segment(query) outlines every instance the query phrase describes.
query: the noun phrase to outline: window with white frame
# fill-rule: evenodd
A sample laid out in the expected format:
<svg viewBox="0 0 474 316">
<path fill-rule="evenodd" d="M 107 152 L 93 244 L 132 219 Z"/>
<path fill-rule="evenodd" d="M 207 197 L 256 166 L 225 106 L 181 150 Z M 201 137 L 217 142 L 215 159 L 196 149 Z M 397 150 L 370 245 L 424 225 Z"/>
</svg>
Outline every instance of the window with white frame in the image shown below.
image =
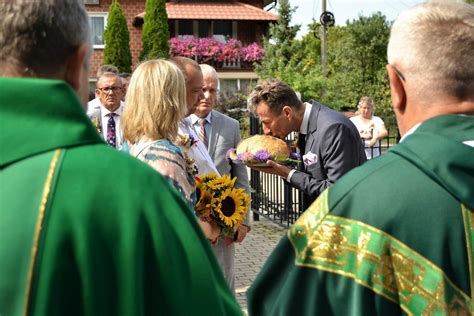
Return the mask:
<svg viewBox="0 0 474 316">
<path fill-rule="evenodd" d="M 92 13 L 88 12 L 90 22 L 91 30 L 91 39 L 93 46 L 93 48 L 98 49 L 103 49 L 105 46 L 104 32 L 106 27 L 107 15 L 107 13 Z"/>
</svg>

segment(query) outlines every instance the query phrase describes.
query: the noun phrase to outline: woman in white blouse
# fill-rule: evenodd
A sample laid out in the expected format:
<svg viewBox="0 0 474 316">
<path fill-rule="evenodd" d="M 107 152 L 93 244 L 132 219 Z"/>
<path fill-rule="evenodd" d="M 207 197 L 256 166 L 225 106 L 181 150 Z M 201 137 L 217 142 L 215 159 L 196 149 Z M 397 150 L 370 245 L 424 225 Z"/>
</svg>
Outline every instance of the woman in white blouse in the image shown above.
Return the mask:
<svg viewBox="0 0 474 316">
<path fill-rule="evenodd" d="M 358 130 L 361 137 L 364 140 L 367 159 L 371 159 L 380 155 L 380 140 L 388 136 L 388 132 L 381 118 L 373 115 L 375 106 L 372 98 L 365 96 L 361 98 L 361 99 L 358 105 L 358 115 L 350 118 Z"/>
</svg>

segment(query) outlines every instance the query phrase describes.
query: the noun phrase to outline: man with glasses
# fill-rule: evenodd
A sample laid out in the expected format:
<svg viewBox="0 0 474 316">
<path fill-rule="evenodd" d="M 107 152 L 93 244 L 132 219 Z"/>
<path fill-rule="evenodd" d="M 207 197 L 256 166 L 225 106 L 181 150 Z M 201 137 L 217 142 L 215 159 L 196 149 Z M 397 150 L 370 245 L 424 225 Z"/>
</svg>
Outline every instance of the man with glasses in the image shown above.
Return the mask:
<svg viewBox="0 0 474 316">
<path fill-rule="evenodd" d="M 122 148 L 123 140 L 123 135 L 120 122 L 123 105 L 121 102 L 123 94 L 123 87 L 121 79 L 117 74 L 110 72 L 105 72 L 98 80 L 96 86 L 96 93 L 100 102 L 100 106 L 90 114 L 90 118 L 97 130 L 103 137 L 106 142 L 111 146 L 118 149 Z"/>
<path fill-rule="evenodd" d="M 117 67 L 113 65 L 107 64 L 103 65 L 101 65 L 98 69 L 96 73 L 96 77 L 98 81 L 100 77 L 104 74 L 104 73 L 109 72 L 119 75 L 119 71 Z M 99 96 L 96 92 L 95 94 L 95 98 L 89 101 L 87 105 L 87 113 L 89 116 L 93 113 L 100 108 L 100 101 Z M 121 104 L 123 105 L 123 99 Z M 124 94 L 125 96 L 125 91 Z"/>
<path fill-rule="evenodd" d="M 401 14 L 392 26 L 388 49 L 388 71 L 392 103 L 402 138 L 401 142 L 379 158 L 370 161 L 349 173 L 322 194 L 294 225 L 271 256 L 248 293 L 249 315 L 474 315 L 474 309 L 474 47 L 474 7 L 461 1 L 437 1 L 420 4 Z"/>
</svg>

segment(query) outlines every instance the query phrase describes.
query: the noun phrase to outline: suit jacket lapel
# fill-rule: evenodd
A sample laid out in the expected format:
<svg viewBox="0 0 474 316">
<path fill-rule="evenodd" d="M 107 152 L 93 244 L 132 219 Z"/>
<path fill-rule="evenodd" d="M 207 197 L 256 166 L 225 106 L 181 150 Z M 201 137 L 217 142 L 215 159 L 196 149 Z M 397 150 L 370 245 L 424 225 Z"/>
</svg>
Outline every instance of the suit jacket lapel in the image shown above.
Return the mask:
<svg viewBox="0 0 474 316">
<path fill-rule="evenodd" d="M 217 137 L 220 131 L 222 125 L 222 121 L 220 115 L 216 114 L 215 110 L 212 110 L 211 115 L 211 124 L 212 128 L 211 129 L 211 133 L 208 146 L 208 151 L 210 156 L 213 157 L 216 147 L 216 145 Z"/>
<path fill-rule="evenodd" d="M 306 140 L 305 153 L 311 149 L 313 145 L 314 141 L 314 137 L 311 134 L 315 133 L 317 130 L 317 122 L 321 107 L 321 104 L 313 100 L 311 102 L 312 104 L 312 108 L 309 119 L 308 124 L 308 128 L 306 136 Z"/>
</svg>

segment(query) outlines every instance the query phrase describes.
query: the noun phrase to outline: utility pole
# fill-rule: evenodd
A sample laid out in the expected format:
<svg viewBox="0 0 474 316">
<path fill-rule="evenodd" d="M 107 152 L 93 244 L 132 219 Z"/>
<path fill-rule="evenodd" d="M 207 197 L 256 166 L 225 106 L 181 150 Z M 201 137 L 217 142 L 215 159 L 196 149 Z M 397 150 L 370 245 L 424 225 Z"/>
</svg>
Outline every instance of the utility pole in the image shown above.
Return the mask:
<svg viewBox="0 0 474 316">
<path fill-rule="evenodd" d="M 326 60 L 327 39 L 327 28 L 326 23 L 321 23 L 320 29 L 321 47 L 321 63 L 322 73 L 324 77 L 327 77 Z M 326 12 L 326 0 L 322 0 L 322 13 Z"/>
</svg>

